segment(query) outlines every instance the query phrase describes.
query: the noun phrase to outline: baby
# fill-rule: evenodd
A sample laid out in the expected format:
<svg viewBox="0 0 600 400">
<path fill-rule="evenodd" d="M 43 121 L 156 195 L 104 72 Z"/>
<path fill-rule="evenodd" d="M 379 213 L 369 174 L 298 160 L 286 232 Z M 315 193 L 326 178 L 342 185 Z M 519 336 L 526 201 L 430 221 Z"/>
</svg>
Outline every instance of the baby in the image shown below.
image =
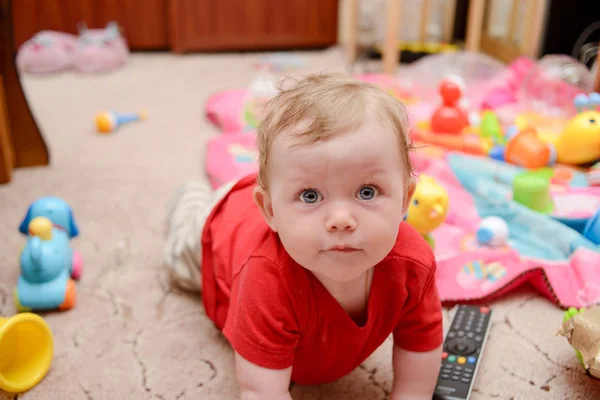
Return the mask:
<svg viewBox="0 0 600 400">
<path fill-rule="evenodd" d="M 392 334 L 394 343 L 392 360 L 394 375 L 390 399 L 431 399 L 439 370 L 443 339 L 441 306 L 435 282 L 436 263 L 430 247 L 421 236 L 403 221 L 416 185 L 409 155 L 411 145 L 407 132 L 407 114 L 400 102 L 373 86 L 343 74 L 322 74 L 310 76 L 276 96 L 269 104 L 266 115 L 257 132 L 259 172 L 225 186 L 204 200 L 208 206 L 198 212 L 193 230 L 201 234 L 200 268 L 203 303 L 207 314 L 228 339 L 234 349 L 237 373 L 242 399 L 290 399 L 289 386 L 291 381 L 301 384 L 316 384 L 334 381 L 355 369 Z M 190 273 L 176 266 L 172 256 L 169 264 L 180 282 L 194 285 L 199 265 L 190 268 Z M 168 254 L 173 255 L 173 240 Z"/>
</svg>

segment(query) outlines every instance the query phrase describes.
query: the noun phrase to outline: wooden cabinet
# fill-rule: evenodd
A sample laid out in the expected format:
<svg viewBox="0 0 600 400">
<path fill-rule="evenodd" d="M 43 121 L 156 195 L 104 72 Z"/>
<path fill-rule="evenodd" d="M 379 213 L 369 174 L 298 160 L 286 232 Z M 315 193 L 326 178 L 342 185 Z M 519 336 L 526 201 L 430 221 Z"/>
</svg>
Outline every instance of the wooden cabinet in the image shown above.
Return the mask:
<svg viewBox="0 0 600 400">
<path fill-rule="evenodd" d="M 46 29 L 77 33 L 77 25 L 84 21 L 90 29 L 104 27 L 108 21 L 115 20 L 122 28 L 131 50 L 150 50 L 171 49 L 177 52 L 243 50 L 285 49 L 329 46 L 337 42 L 338 0 L 15 0 L 13 4 L 14 38 L 17 47 L 41 30 Z"/>
<path fill-rule="evenodd" d="M 166 19 L 167 0 L 13 0 L 13 15 L 15 43 L 17 47 L 30 38 L 37 32 L 44 29 L 55 30 L 77 34 L 77 27 L 80 22 L 85 22 L 88 28 L 102 28 L 111 20 L 117 21 L 121 27 L 131 49 L 135 50 L 154 49 L 165 49 L 169 47 Z"/>
<path fill-rule="evenodd" d="M 177 52 L 194 51 L 249 50 L 283 48 L 325 47 L 337 43 L 338 0 L 171 0 L 168 5 L 170 40 L 172 49 Z"/>
</svg>

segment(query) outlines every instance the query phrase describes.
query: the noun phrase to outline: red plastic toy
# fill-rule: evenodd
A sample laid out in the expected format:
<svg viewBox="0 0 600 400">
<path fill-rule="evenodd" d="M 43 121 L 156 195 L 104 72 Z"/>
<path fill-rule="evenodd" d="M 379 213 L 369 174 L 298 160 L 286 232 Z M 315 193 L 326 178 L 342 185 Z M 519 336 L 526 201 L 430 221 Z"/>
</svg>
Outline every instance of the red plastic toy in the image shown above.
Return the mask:
<svg viewBox="0 0 600 400">
<path fill-rule="evenodd" d="M 460 108 L 458 104 L 462 96 L 462 89 L 459 84 L 450 79 L 446 79 L 441 84 L 439 90 L 443 103 L 433 114 L 431 118 L 431 131 L 435 133 L 456 134 L 460 134 L 464 128 L 468 126 L 468 118 L 466 112 Z"/>
</svg>

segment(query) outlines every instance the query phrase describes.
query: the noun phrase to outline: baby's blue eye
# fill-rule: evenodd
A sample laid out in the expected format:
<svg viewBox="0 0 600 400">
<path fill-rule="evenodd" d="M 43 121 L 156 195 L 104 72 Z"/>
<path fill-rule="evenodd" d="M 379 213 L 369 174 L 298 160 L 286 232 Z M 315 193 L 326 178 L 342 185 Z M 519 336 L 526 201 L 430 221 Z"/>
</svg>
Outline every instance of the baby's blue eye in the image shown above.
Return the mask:
<svg viewBox="0 0 600 400">
<path fill-rule="evenodd" d="M 418 206 L 419 204 L 419 203 L 418 199 L 414 199 L 413 201 L 413 205 Z"/>
<path fill-rule="evenodd" d="M 377 189 L 371 186 L 362 186 L 359 191 L 359 198 L 363 200 L 370 200 L 374 198 L 377 194 Z"/>
<path fill-rule="evenodd" d="M 308 204 L 313 204 L 319 201 L 320 200 L 320 196 L 318 192 L 316 190 L 312 189 L 308 189 L 303 191 L 300 195 L 300 200 Z"/>
</svg>

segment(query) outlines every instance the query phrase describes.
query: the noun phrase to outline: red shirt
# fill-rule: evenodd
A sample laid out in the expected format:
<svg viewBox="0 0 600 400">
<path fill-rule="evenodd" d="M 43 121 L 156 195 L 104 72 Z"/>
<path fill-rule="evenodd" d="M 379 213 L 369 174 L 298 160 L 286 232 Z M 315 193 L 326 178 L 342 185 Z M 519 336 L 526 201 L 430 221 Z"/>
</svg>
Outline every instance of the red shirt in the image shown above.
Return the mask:
<svg viewBox="0 0 600 400">
<path fill-rule="evenodd" d="M 363 326 L 357 325 L 315 277 L 289 257 L 275 233 L 271 231 L 252 199 L 252 191 L 256 181 L 256 174 L 243 178 L 214 209 L 207 220 L 202 237 L 202 295 L 207 314 L 228 339 L 234 349 L 243 357 L 253 363 L 266 368 L 283 369 L 292 366 L 292 381 L 302 384 L 317 384 L 333 381 L 351 372 L 379 347 L 392 332 L 395 344 L 407 350 L 419 352 L 430 351 L 441 345 L 443 340 L 441 306 L 435 282 L 435 260 L 431 249 L 422 237 L 406 223 L 401 224 L 396 244 L 388 256 L 375 267 L 368 303 L 368 318 Z"/>
</svg>

